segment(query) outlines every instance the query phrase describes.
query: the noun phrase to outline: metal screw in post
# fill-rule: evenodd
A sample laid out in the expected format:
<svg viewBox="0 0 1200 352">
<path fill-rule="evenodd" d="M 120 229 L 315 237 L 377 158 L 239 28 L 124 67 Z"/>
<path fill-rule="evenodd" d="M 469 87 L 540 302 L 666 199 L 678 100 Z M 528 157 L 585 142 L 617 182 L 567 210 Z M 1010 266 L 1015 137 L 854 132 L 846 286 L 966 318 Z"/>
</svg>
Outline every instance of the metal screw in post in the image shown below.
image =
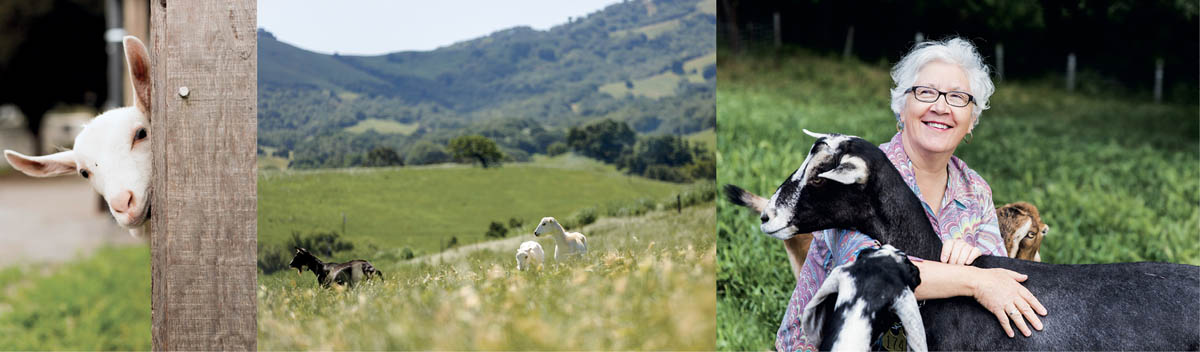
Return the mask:
<svg viewBox="0 0 1200 352">
<path fill-rule="evenodd" d="M 178 93 L 181 98 L 187 98 L 190 92 L 189 88 L 185 86 L 183 86 L 179 88 Z"/>
</svg>

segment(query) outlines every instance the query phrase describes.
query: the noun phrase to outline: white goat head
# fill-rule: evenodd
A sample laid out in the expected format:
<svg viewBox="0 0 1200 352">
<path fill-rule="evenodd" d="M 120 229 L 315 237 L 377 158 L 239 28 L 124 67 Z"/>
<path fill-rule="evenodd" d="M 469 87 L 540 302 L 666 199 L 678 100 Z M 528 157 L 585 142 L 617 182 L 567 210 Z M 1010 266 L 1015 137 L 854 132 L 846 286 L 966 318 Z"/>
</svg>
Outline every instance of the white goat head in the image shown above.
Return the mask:
<svg viewBox="0 0 1200 352">
<path fill-rule="evenodd" d="M 142 227 L 149 215 L 150 178 L 151 172 L 151 149 L 149 137 L 151 102 L 150 59 L 148 51 L 141 41 L 131 36 L 125 36 L 124 41 L 125 55 L 132 82 L 135 102 L 134 106 L 110 110 L 94 118 L 75 139 L 74 150 L 42 156 L 28 156 L 9 150 L 4 151 L 6 159 L 14 168 L 34 177 L 48 177 L 76 173 L 87 179 L 95 190 L 104 197 L 114 218 L 123 227 L 130 228 L 131 234 L 137 236 L 142 233 Z"/>
<path fill-rule="evenodd" d="M 557 222 L 555 218 L 551 217 L 543 217 L 540 222 L 538 226 L 535 228 L 534 233 L 535 236 L 540 236 L 544 234 L 550 234 L 562 230 L 562 226 Z"/>
<path fill-rule="evenodd" d="M 806 134 L 818 138 L 800 168 L 795 171 L 790 178 L 784 181 L 766 203 L 760 218 L 762 222 L 760 228 L 765 234 L 780 239 L 789 239 L 797 234 L 830 228 L 839 228 L 828 219 L 845 218 L 832 216 L 828 212 L 855 208 L 847 206 L 841 207 L 836 205 L 868 200 L 859 192 L 844 192 L 837 189 L 849 187 L 864 187 L 870 173 L 869 166 L 856 152 L 864 148 L 877 148 L 859 137 L 836 134 L 819 134 L 804 130 Z M 818 209 L 811 209 L 813 204 L 829 205 Z M 817 215 L 795 218 L 797 213 Z M 746 199 L 751 204 L 764 204 Z"/>
<path fill-rule="evenodd" d="M 535 241 L 525 241 L 520 246 L 516 253 L 517 269 L 520 270 L 527 270 L 531 268 L 538 268 L 544 260 L 544 252 L 541 245 Z"/>
<path fill-rule="evenodd" d="M 919 269 L 902 252 L 887 244 L 879 249 L 869 248 L 863 250 L 855 261 L 835 268 L 827 277 L 817 292 L 805 307 L 801 319 L 802 328 L 811 343 L 821 350 L 847 351 L 852 350 L 868 351 L 875 338 L 888 329 L 897 318 L 905 328 L 909 351 L 927 351 L 927 347 L 923 323 L 913 291 L 920 283 Z"/>
</svg>

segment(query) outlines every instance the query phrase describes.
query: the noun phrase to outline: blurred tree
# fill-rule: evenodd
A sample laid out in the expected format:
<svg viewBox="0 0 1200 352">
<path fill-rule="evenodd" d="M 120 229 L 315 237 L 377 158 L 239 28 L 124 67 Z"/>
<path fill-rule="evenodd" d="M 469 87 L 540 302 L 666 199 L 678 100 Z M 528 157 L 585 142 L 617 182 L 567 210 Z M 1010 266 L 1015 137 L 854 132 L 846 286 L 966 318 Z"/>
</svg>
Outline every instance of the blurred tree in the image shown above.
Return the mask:
<svg viewBox="0 0 1200 352">
<path fill-rule="evenodd" d="M 376 147 L 368 153 L 364 166 L 372 167 L 403 166 L 404 164 L 400 157 L 392 148 L 386 147 Z"/>
<path fill-rule="evenodd" d="M 600 121 L 582 126 L 570 128 L 567 138 L 567 144 L 574 150 L 583 155 L 597 159 L 607 163 L 615 162 L 624 149 L 632 145 L 636 140 L 636 135 L 629 125 L 623 122 L 619 122 L 609 119 L 605 119 Z"/>
<path fill-rule="evenodd" d="M 451 140 L 448 146 L 448 150 L 455 159 L 462 161 L 473 162 L 477 161 L 485 168 L 497 163 L 504 158 L 504 154 L 500 151 L 495 142 L 488 138 L 478 135 L 470 135 L 468 136 L 461 136 Z"/>
</svg>

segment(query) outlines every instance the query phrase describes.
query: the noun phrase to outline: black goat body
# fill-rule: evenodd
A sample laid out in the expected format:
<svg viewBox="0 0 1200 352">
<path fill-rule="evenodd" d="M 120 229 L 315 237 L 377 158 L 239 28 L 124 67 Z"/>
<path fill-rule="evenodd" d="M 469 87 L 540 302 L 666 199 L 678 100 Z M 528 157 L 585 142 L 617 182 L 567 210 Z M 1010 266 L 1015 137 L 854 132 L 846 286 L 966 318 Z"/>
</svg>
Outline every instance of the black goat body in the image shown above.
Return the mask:
<svg viewBox="0 0 1200 352">
<path fill-rule="evenodd" d="M 1045 328 L 1026 337 L 1009 338 L 997 325 L 996 317 L 970 297 L 928 300 L 921 309 L 929 349 L 935 350 L 1200 350 L 1200 266 L 1152 262 L 1076 265 L 1049 264 L 997 256 L 980 256 L 972 265 L 981 268 L 1004 268 L 1028 275 L 1024 285 L 1047 308 L 1049 315 L 1040 318 Z M 765 227 L 768 214 L 790 213 L 789 228 L 798 234 L 831 228 L 854 229 L 919 258 L 940 258 L 942 243 L 926 217 L 920 202 L 882 151 L 874 145 L 860 138 L 824 134 L 810 152 L 810 159 L 824 161 L 819 165 L 795 172 L 802 177 L 807 170 L 818 173 L 836 168 L 846 154 L 867 161 L 866 183 L 827 182 L 794 176 L 780 186 L 763 216 Z M 730 194 L 742 189 L 726 186 L 729 198 L 749 199 L 743 194 Z M 838 137 L 831 147 L 817 148 L 830 137 Z M 814 159 L 814 153 L 831 153 Z"/>
<path fill-rule="evenodd" d="M 304 248 L 296 248 L 296 253 L 289 266 L 302 273 L 305 267 L 315 274 L 318 282 L 323 287 L 329 287 L 334 283 L 344 286 L 357 284 L 358 282 L 376 277 L 383 281 L 383 273 L 375 268 L 367 260 L 353 260 L 343 263 L 323 262 Z"/>
</svg>

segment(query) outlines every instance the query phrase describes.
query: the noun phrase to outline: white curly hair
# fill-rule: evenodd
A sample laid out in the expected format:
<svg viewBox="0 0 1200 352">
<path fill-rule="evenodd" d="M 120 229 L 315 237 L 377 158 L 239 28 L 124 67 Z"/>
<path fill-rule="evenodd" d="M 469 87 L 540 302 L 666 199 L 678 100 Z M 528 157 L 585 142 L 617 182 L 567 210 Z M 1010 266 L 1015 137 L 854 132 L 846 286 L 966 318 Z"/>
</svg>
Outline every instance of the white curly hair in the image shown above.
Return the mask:
<svg viewBox="0 0 1200 352">
<path fill-rule="evenodd" d="M 960 66 L 966 73 L 970 86 L 970 92 L 974 98 L 974 104 L 972 112 L 973 122 L 972 129 L 976 126 L 983 111 L 989 108 L 988 102 L 995 89 L 989 75 L 990 70 L 972 43 L 962 38 L 953 37 L 942 41 L 928 41 L 919 43 L 895 65 L 891 71 L 891 75 L 896 85 L 891 90 L 891 107 L 898 119 L 907 102 L 906 91 L 916 82 L 918 73 L 926 64 L 936 61 L 942 61 Z"/>
</svg>

